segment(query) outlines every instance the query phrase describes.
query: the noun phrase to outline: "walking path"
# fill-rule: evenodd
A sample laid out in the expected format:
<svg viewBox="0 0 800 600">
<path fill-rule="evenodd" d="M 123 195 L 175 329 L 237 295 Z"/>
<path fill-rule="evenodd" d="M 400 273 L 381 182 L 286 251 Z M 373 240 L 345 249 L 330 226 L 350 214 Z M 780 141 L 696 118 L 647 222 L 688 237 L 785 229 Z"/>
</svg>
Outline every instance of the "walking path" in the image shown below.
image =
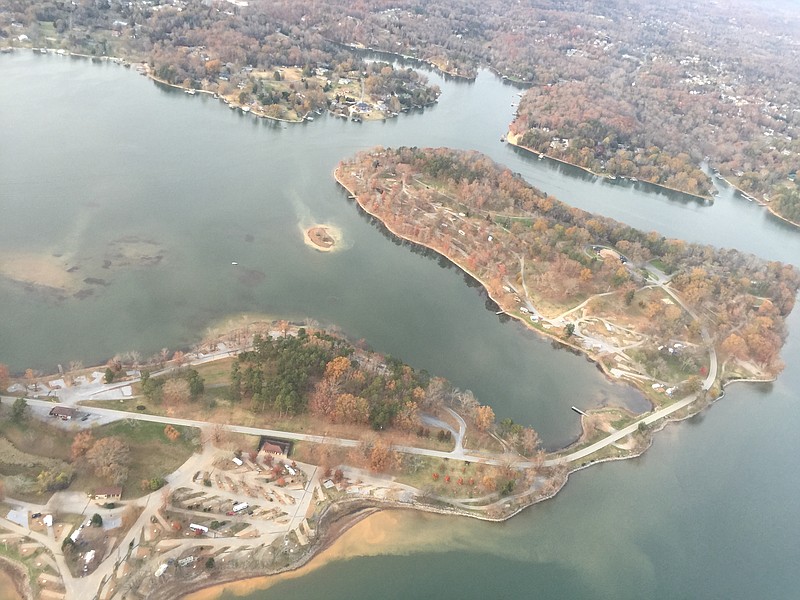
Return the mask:
<svg viewBox="0 0 800 600">
<path fill-rule="evenodd" d="M 542 464 L 545 466 L 552 466 L 579 461 L 612 444 L 637 431 L 640 424 L 644 423 L 648 426 L 690 405 L 697 399 L 697 395 L 693 394 L 645 417 L 636 421 L 630 425 L 613 433 L 599 441 L 584 448 L 561 457 L 547 460 Z"/>
<path fill-rule="evenodd" d="M 135 549 L 160 504 L 157 492 L 144 497 L 144 510 L 118 547 L 117 551 L 100 564 L 96 570 L 87 577 L 71 577 L 59 544 L 50 536 L 32 532 L 0 517 L 3 528 L 12 532 L 27 535 L 47 548 L 53 555 L 65 586 L 67 598 L 79 598 L 94 599 L 111 579 L 119 565 L 130 556 L 129 548 Z M 454 410 L 447 408 L 449 412 L 458 423 L 455 448 L 449 452 L 406 446 L 394 446 L 398 452 L 438 458 L 451 458 L 498 466 L 512 465 L 521 469 L 531 467 L 534 463 L 520 456 L 516 457 L 508 454 L 475 454 L 464 449 L 463 442 L 466 431 L 466 423 Z M 699 395 L 692 395 L 645 417 L 580 450 L 544 461 L 542 465 L 548 467 L 578 462 L 636 432 L 641 423 L 650 425 L 692 404 Z M 234 425 L 225 425 L 226 429 L 239 433 L 338 445 L 344 447 L 357 447 L 361 441 L 349 439 Z M 81 406 L 80 411 L 90 414 L 199 428 L 209 428 L 218 425 L 209 422 Z M 208 453 L 215 451 L 207 446 L 202 453 L 194 455 L 166 479 L 173 488 L 193 482 L 194 475 L 209 459 Z M 305 516 L 314 497 L 314 492 L 319 480 L 319 471 L 315 467 L 307 480 L 302 496 L 289 517 L 289 530 L 299 527 Z M 247 539 L 226 537 L 222 539 L 204 539 L 202 543 L 217 547 L 226 547 L 237 550 L 248 548 L 253 542 Z M 38 411 L 48 411 L 54 405 L 51 401 L 28 399 L 27 404 Z M 174 551 L 168 553 L 176 555 L 189 544 L 196 542 L 183 540 Z M 270 537 L 280 533 L 257 526 L 261 534 Z M 454 504 L 466 509 L 475 507 L 465 499 Z M 0 403 L 11 404 L 17 399 L 12 397 L 0 397 Z M 31 511 L 35 505 L 25 504 Z M 532 489 L 542 482 L 533 482 Z"/>
<path fill-rule="evenodd" d="M 636 421 L 630 425 L 585 448 L 564 456 L 545 461 L 545 466 L 574 462 L 580 460 L 636 431 L 640 423 L 651 424 L 691 404 L 698 396 L 691 395 Z M 392 447 L 399 452 L 438 458 L 457 458 L 490 465 L 506 465 L 509 458 L 507 454 L 478 454 L 463 449 L 463 439 L 466 429 L 466 423 L 452 410 L 448 409 L 459 421 L 459 431 L 456 437 L 456 448 L 449 452 L 425 448 L 400 445 Z M 357 447 L 361 442 L 359 440 L 254 427 L 222 424 L 226 430 L 236 433 L 259 436 L 264 436 L 323 444 L 331 444 L 347 448 Z M 94 407 L 80 406 L 81 411 L 90 414 L 112 417 L 198 428 L 214 427 L 219 424 L 204 421 L 137 413 Z M 49 409 L 54 405 L 51 401 L 27 399 L 28 406 Z M 0 397 L 0 401 L 9 405 L 17 399 L 12 397 Z M 521 468 L 532 466 L 530 461 L 522 460 L 516 463 Z"/>
</svg>

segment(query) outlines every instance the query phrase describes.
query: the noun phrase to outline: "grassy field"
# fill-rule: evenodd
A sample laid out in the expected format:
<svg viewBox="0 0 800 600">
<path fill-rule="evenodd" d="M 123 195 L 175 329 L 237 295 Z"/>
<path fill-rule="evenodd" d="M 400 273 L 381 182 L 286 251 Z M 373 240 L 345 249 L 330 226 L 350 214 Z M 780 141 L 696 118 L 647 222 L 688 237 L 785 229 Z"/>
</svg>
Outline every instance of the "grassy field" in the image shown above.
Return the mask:
<svg viewBox="0 0 800 600">
<path fill-rule="evenodd" d="M 222 384 L 229 385 L 230 379 L 231 366 L 237 360 L 234 358 L 225 358 L 193 367 L 200 375 L 203 379 L 206 387 L 209 387 Z"/>
<path fill-rule="evenodd" d="M 175 470 L 188 459 L 199 445 L 199 430 L 193 428 L 175 427 L 181 434 L 180 438 L 174 442 L 166 437 L 163 425 L 127 419 L 93 429 L 95 438 L 114 436 L 120 437 L 129 444 L 131 452 L 128 481 L 124 486 L 123 499 L 137 498 L 145 494 L 140 487 L 141 480 L 165 476 Z M 96 486 L 107 485 L 105 481 L 98 479 L 91 471 L 79 470 L 77 477 L 69 489 L 89 491 Z"/>
<path fill-rule="evenodd" d="M 44 422 L 31 418 L 26 419 L 20 423 L 12 422 L 5 413 L 0 418 L 0 473 L 6 485 L 6 493 L 24 501 L 45 503 L 52 493 L 36 494 L 35 485 L 36 478 L 42 470 L 68 470 L 72 468 L 67 463 L 72 436 Z"/>
<path fill-rule="evenodd" d="M 496 481 L 498 489 L 508 480 L 501 475 L 502 468 L 472 463 L 466 461 L 423 457 L 414 457 L 412 466 L 397 477 L 398 481 L 428 492 L 434 495 L 451 498 L 479 498 L 492 493 L 482 486 L 484 477 L 488 477 Z M 434 474 L 438 474 L 438 478 L 434 478 Z"/>
<path fill-rule="evenodd" d="M 78 428 L 63 429 L 48 422 L 29 417 L 19 424 L 0 417 L 0 474 L 8 485 L 7 493 L 19 499 L 39 503 L 46 503 L 52 493 L 39 494 L 35 484 L 37 475 L 43 470 L 74 471 L 76 476 L 68 489 L 75 491 L 89 491 L 96 486 L 107 485 L 107 481 L 100 480 L 83 464 L 70 464 L 70 447 Z M 124 486 L 126 499 L 143 495 L 140 485 L 141 480 L 165 476 L 184 463 L 199 445 L 199 431 L 193 428 L 176 427 L 182 436 L 176 441 L 170 441 L 165 434 L 163 425 L 125 420 L 91 429 L 95 439 L 116 435 L 129 443 L 131 460 L 128 479 Z"/>
</svg>

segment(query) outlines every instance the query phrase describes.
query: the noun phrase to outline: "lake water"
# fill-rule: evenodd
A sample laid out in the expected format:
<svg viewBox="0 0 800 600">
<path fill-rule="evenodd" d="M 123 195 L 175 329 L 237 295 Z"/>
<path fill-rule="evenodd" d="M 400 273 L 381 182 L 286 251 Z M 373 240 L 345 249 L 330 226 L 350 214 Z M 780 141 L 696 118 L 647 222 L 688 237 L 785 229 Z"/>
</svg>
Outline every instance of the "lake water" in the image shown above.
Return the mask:
<svg viewBox="0 0 800 600">
<path fill-rule="evenodd" d="M 518 90 L 483 72 L 474 84 L 430 76 L 444 91 L 437 106 L 384 123 L 352 124 L 326 117 L 304 125 L 286 127 L 240 115 L 211 99 L 162 88 L 117 66 L 18 52 L 0 59 L 4 84 L 0 89 L 0 251 L 67 255 L 88 276 L 105 279 L 88 298 L 58 300 L 7 281 L 0 282 L 0 360 L 20 369 L 31 366 L 49 369 L 77 358 L 91 364 L 132 348 L 146 354 L 193 344 L 211 324 L 240 313 L 261 313 L 340 326 L 348 334 L 473 391 L 499 414 L 536 427 L 550 447 L 570 441 L 579 428 L 569 405 L 591 406 L 614 400 L 641 407 L 641 400 L 629 388 L 608 383 L 586 359 L 557 350 L 517 324 L 499 322 L 480 291 L 467 285 L 459 271 L 391 242 L 354 208 L 329 175 L 339 159 L 375 145 L 444 146 L 480 150 L 565 202 L 672 236 L 746 250 L 771 259 L 800 263 L 800 233 L 767 216 L 765 211 L 723 189 L 713 206 L 638 185 L 609 184 L 569 167 L 535 159 L 501 143 Z M 374 523 L 389 535 L 372 546 L 353 536 L 342 541 L 340 557 L 301 578 L 284 581 L 250 598 L 418 598 L 795 598 L 800 583 L 797 506 L 800 478 L 793 464 L 799 450 L 800 411 L 797 406 L 800 316 L 790 317 L 791 337 L 783 355 L 788 367 L 776 384 L 735 387 L 705 415 L 661 433 L 642 459 L 597 467 L 576 474 L 558 497 L 500 526 L 404 513 Z M 156 265 L 103 269 L 103 262 L 127 240 L 147 244 L 163 257 Z M 343 231 L 344 249 L 325 255 L 303 245 L 302 227 L 315 222 L 332 223 Z"/>
</svg>

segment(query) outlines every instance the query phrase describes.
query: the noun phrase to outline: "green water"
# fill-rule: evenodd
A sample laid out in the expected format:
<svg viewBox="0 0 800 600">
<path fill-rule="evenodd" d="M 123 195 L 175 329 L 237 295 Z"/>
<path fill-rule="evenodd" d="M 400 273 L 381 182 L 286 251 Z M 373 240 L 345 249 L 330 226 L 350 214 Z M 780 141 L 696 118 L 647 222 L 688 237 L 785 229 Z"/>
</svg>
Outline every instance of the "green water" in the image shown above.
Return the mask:
<svg viewBox="0 0 800 600">
<path fill-rule="evenodd" d="M 50 371 L 77 358 L 89 365 L 130 349 L 149 356 L 163 347 L 182 348 L 198 340 L 210 324 L 234 314 L 253 312 L 337 325 L 351 336 L 474 391 L 482 401 L 491 403 L 499 414 L 538 428 L 549 445 L 564 444 L 578 433 L 578 421 L 570 405 L 593 406 L 618 397 L 641 410 L 646 404 L 627 387 L 611 385 L 583 358 L 552 350 L 549 344 L 516 323 L 501 324 L 481 290 L 467 286 L 460 271 L 392 243 L 356 209 L 330 175 L 340 158 L 375 145 L 460 145 L 517 157 L 498 141 L 516 91 L 484 76 L 475 84 L 440 81 L 447 93 L 437 107 L 384 123 L 353 124 L 327 117 L 299 126 L 280 126 L 232 111 L 212 99 L 163 88 L 121 67 L 59 57 L 16 53 L 0 62 L 7 83 L 0 90 L 0 129 L 4 135 L 0 166 L 0 249 L 74 256 L 81 274 L 104 279 L 109 286 L 90 286 L 95 294 L 85 299 L 54 300 L 7 281 L 0 283 L 0 360 L 21 371 L 31 365 Z M 164 258 L 157 266 L 102 270 L 110 243 L 129 238 L 152 241 Z M 332 223 L 343 231 L 343 250 L 327 255 L 303 244 L 302 228 L 316 222 Z M 489 121 L 488 105 L 504 107 Z"/>
<path fill-rule="evenodd" d="M 586 360 L 557 350 L 516 324 L 499 322 L 480 291 L 467 285 L 458 270 L 391 242 L 353 206 L 329 176 L 338 159 L 374 145 L 448 146 L 481 150 L 561 200 L 666 234 L 746 250 L 768 258 L 800 263 L 800 235 L 725 189 L 712 207 L 638 186 L 611 185 L 566 167 L 532 159 L 500 143 L 517 91 L 484 72 L 474 84 L 433 78 L 444 90 L 438 106 L 390 122 L 355 125 L 322 116 L 313 123 L 286 127 L 242 116 L 211 99 L 163 89 L 123 68 L 58 57 L 16 53 L 0 57 L 0 252 L 19 251 L 69 255 L 85 272 L 108 280 L 85 299 L 58 300 L 7 281 L 0 282 L 0 362 L 49 369 L 77 358 L 89 364 L 121 351 L 137 350 L 146 356 L 163 347 L 176 348 L 195 343 L 210 324 L 245 311 L 335 324 L 351 335 L 472 390 L 500 414 L 536 427 L 550 446 L 567 442 L 577 433 L 578 422 L 568 406 L 620 401 L 641 407 L 641 400 L 626 387 L 610 385 Z M 800 318 L 791 317 L 786 373 L 772 386 L 735 388 L 706 415 L 662 433 L 644 459 L 594 468 L 575 475 L 559 497 L 500 526 L 406 514 L 380 555 L 334 562 L 298 580 L 284 582 L 251 598 L 797 598 L 800 525 L 795 513 L 800 480 L 793 463 L 800 450 L 800 412 L 797 408 Z M 102 270 L 109 245 L 124 238 L 152 241 L 164 258 L 156 265 Z M 302 244 L 302 226 L 326 221 L 343 230 L 344 250 L 321 254 Z"/>
<path fill-rule="evenodd" d="M 699 599 L 797 599 L 800 582 L 797 565 L 800 558 L 798 507 L 800 476 L 795 465 L 800 448 L 797 432 L 800 421 L 796 390 L 800 387 L 800 371 L 791 368 L 773 385 L 731 387 L 728 394 L 707 413 L 661 432 L 650 450 L 639 459 L 596 466 L 572 475 L 566 488 L 552 501 L 533 507 L 501 526 L 411 513 L 401 515 L 384 545 L 366 555 L 332 562 L 303 576 L 245 596 L 249 600 L 324 598 L 350 600 L 423 598 L 484 599 L 560 598 L 574 600 Z M 796 365 L 800 344 L 795 336 L 785 353 Z M 800 317 L 790 318 L 793 331 L 800 327 Z M 225 594 L 227 600 L 241 597 Z"/>
</svg>

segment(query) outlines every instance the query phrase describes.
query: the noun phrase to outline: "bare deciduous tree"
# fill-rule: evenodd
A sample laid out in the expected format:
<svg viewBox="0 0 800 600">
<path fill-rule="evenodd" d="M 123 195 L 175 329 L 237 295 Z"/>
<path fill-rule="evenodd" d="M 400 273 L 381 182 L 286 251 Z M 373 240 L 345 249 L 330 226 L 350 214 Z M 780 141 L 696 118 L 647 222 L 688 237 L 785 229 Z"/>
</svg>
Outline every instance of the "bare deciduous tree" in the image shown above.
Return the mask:
<svg viewBox="0 0 800 600">
<path fill-rule="evenodd" d="M 111 481 L 116 484 L 121 484 L 127 479 L 130 460 L 130 450 L 127 443 L 116 437 L 108 437 L 98 440 L 86 453 L 86 458 L 88 462 L 94 469 L 96 475 Z"/>
</svg>

